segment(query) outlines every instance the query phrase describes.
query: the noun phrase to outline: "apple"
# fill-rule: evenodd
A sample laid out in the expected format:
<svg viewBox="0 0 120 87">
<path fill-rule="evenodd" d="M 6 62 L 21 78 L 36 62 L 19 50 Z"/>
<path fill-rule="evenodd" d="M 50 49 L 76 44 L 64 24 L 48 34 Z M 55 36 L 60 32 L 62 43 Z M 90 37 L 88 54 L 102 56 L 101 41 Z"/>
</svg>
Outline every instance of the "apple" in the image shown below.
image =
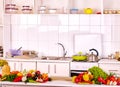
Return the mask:
<svg viewBox="0 0 120 87">
<path fill-rule="evenodd" d="M 40 71 L 36 71 L 35 74 L 37 76 L 38 76 L 42 73 Z"/>
<path fill-rule="evenodd" d="M 31 73 L 27 73 L 27 78 L 33 77 L 32 76 L 32 74 Z"/>
<path fill-rule="evenodd" d="M 79 83 L 79 81 L 80 81 L 78 77 L 75 78 L 75 83 Z"/>
</svg>

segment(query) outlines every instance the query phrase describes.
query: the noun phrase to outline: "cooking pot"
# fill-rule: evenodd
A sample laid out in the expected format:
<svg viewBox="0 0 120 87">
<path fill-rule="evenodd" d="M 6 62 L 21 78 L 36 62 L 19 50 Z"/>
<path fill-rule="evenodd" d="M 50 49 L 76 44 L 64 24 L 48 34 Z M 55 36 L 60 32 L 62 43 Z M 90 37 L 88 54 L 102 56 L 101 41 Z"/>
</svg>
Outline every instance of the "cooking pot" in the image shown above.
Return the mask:
<svg viewBox="0 0 120 87">
<path fill-rule="evenodd" d="M 98 56 L 99 54 L 97 50 L 93 48 L 92 49 L 88 50 L 92 53 L 88 55 L 88 61 L 91 62 L 97 62 L 98 60 Z M 94 50 L 96 53 L 95 55 L 93 52 Z"/>
<path fill-rule="evenodd" d="M 87 60 L 87 56 L 85 55 L 73 55 L 72 57 L 74 61 L 86 61 Z"/>
</svg>

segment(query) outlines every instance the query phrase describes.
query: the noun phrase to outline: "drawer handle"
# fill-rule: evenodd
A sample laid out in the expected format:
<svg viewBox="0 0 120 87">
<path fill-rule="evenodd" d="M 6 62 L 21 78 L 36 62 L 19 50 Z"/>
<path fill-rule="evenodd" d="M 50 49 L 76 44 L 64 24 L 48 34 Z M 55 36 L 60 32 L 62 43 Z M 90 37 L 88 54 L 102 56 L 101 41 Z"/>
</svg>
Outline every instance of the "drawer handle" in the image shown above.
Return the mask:
<svg viewBox="0 0 120 87">
<path fill-rule="evenodd" d="M 50 73 L 50 65 L 48 65 L 48 73 Z"/>
<path fill-rule="evenodd" d="M 119 70 L 109 70 L 109 72 L 117 72 Z"/>
<path fill-rule="evenodd" d="M 56 73 L 56 65 L 54 65 L 54 73 Z"/>
<path fill-rule="evenodd" d="M 14 63 L 14 68 L 16 71 L 16 63 Z"/>
</svg>

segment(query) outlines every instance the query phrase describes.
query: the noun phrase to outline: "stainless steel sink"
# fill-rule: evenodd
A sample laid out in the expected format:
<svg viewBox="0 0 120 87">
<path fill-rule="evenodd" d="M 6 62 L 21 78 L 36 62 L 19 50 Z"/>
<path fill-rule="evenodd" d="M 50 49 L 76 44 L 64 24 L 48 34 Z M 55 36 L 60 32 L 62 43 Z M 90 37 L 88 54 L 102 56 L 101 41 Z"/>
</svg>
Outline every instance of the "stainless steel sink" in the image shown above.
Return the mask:
<svg viewBox="0 0 120 87">
<path fill-rule="evenodd" d="M 45 56 L 40 59 L 42 60 L 71 60 L 71 57 L 62 57 L 50 56 Z"/>
</svg>

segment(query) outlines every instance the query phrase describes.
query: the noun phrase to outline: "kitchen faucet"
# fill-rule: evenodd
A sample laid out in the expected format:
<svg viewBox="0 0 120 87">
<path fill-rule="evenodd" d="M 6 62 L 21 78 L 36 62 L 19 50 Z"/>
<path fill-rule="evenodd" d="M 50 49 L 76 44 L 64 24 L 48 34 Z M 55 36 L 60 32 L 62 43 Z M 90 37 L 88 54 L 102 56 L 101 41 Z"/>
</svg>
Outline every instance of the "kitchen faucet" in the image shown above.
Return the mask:
<svg viewBox="0 0 120 87">
<path fill-rule="evenodd" d="M 56 43 L 61 46 L 62 46 L 63 50 L 63 57 L 65 57 L 67 53 L 67 51 L 65 51 L 65 48 L 63 44 L 61 43 Z"/>
</svg>

